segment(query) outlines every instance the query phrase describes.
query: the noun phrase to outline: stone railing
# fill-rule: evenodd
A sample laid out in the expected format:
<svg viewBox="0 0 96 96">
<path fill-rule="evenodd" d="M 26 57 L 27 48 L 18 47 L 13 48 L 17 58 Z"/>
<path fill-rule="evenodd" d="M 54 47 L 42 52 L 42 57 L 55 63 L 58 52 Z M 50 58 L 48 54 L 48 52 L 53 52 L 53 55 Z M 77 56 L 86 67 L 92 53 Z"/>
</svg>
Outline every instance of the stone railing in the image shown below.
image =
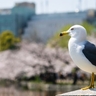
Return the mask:
<svg viewBox="0 0 96 96">
<path fill-rule="evenodd" d="M 94 96 L 96 95 L 96 88 L 92 89 L 90 89 L 84 90 L 80 89 L 80 90 L 73 91 L 62 94 L 55 95 L 58 96 L 65 96 L 69 95 L 67 96 L 72 95 L 72 96 L 75 95 L 77 96 L 82 95 L 87 95 L 85 96 L 89 95 L 87 96 L 93 95 L 91 96 L 95 95 Z"/>
</svg>

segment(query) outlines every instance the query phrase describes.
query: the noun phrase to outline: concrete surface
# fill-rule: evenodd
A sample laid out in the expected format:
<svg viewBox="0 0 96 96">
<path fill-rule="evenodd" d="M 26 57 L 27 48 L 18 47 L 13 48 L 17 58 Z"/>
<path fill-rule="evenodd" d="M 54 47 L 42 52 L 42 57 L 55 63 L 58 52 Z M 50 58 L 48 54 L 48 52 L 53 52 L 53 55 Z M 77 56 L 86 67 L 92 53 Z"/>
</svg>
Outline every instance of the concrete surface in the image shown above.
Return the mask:
<svg viewBox="0 0 96 96">
<path fill-rule="evenodd" d="M 90 95 L 88 96 L 92 95 L 96 95 L 96 88 L 91 89 L 83 90 L 82 89 L 69 92 L 61 94 L 56 95 L 56 96 L 60 96 L 73 95 Z"/>
</svg>

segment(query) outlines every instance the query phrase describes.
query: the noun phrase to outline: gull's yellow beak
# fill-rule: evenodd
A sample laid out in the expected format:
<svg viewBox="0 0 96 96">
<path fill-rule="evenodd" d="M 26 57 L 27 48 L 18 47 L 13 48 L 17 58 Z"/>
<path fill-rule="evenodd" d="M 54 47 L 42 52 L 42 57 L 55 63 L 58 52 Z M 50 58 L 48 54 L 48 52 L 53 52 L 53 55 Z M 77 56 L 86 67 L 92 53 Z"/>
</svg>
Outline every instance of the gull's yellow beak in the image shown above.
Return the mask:
<svg viewBox="0 0 96 96">
<path fill-rule="evenodd" d="M 65 31 L 63 32 L 61 32 L 60 35 L 61 36 L 69 34 L 69 32 Z"/>
</svg>

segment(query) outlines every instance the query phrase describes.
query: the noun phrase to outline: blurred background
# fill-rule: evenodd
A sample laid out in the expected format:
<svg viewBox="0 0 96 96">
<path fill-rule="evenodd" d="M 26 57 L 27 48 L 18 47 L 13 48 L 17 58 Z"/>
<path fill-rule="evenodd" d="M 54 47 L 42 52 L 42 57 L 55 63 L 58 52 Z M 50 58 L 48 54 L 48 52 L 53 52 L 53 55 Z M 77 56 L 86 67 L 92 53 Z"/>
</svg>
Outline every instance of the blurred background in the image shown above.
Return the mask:
<svg viewBox="0 0 96 96">
<path fill-rule="evenodd" d="M 87 73 L 83 71 L 76 67 L 76 66 L 71 59 L 68 52 L 67 45 L 68 41 L 70 37 L 68 36 L 63 37 L 59 37 L 60 32 L 66 30 L 71 26 L 75 24 L 79 24 L 84 26 L 86 29 L 88 33 L 88 40 L 96 44 L 96 0 L 8 0 L 4 0 L 0 1 L 0 96 L 54 96 L 58 94 L 78 89 L 89 84 L 90 74 Z"/>
</svg>

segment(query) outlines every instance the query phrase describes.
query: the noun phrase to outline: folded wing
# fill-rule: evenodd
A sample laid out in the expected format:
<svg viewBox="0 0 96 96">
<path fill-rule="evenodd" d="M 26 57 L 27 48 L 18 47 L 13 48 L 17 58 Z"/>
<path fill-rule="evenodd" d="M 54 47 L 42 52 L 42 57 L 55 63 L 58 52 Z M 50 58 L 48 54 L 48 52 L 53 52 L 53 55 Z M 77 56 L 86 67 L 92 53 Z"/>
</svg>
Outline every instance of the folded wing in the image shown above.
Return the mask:
<svg viewBox="0 0 96 96">
<path fill-rule="evenodd" d="M 86 58 L 95 66 L 96 66 L 96 46 L 93 44 L 87 41 L 85 44 L 84 49 L 82 51 Z"/>
</svg>

